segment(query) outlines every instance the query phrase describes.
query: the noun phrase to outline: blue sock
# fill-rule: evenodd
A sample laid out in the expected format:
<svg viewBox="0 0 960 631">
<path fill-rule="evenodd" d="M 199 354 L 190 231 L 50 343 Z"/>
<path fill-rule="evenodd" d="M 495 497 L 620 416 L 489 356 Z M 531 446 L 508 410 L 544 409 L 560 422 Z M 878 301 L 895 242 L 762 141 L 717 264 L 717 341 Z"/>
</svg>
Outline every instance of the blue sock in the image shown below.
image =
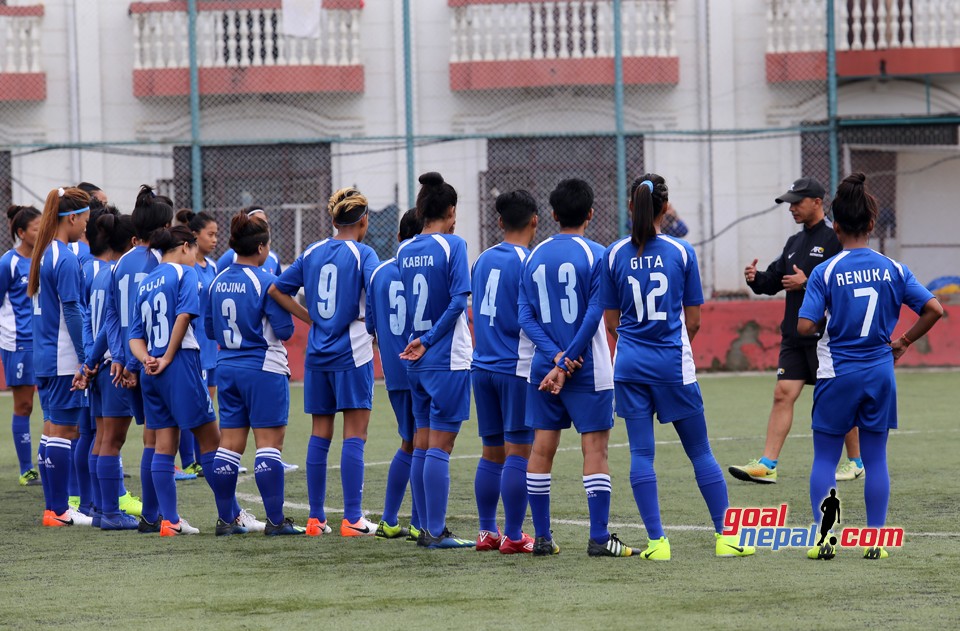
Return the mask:
<svg viewBox="0 0 960 631">
<path fill-rule="evenodd" d="M 119 516 L 120 511 L 118 502 L 120 481 L 122 480 L 122 473 L 119 456 L 98 456 L 97 461 L 97 474 L 100 485 L 102 502 L 100 509 L 105 516 L 115 519 Z"/>
<path fill-rule="evenodd" d="M 79 479 L 76 468 L 76 463 L 72 460 L 69 472 L 67 487 L 68 496 L 73 497 L 79 497 L 81 494 L 79 483 Z M 80 439 L 70 440 L 71 448 L 71 455 L 78 453 L 77 444 Z"/>
<path fill-rule="evenodd" d="M 597 543 L 604 544 L 609 540 L 609 534 L 608 525 L 612 487 L 609 474 L 598 474 L 583 475 L 583 483 L 586 491 L 590 522 L 590 538 Z"/>
<path fill-rule="evenodd" d="M 761 457 L 758 462 L 770 469 L 775 469 L 779 460 L 772 460 L 765 457 Z"/>
<path fill-rule="evenodd" d="M 440 536 L 446 528 L 446 516 L 450 483 L 449 454 L 438 448 L 427 449 L 423 472 L 425 501 L 427 508 L 427 531 L 435 537 Z"/>
<path fill-rule="evenodd" d="M 91 452 L 88 458 L 88 467 L 91 489 L 91 494 L 93 505 L 99 512 L 102 506 L 102 498 L 98 474 L 97 470 L 99 457 Z"/>
<path fill-rule="evenodd" d="M 154 454 L 152 460 L 151 475 L 158 499 L 161 513 L 164 519 L 172 524 L 178 523 L 180 518 L 177 508 L 177 494 L 175 478 L 175 455 Z"/>
<path fill-rule="evenodd" d="M 51 498 L 49 485 L 50 477 L 47 471 L 46 464 L 46 449 L 48 440 L 47 436 L 42 434 L 39 442 L 37 456 L 37 467 L 41 480 L 41 484 L 44 496 L 44 506 L 45 510 L 50 510 L 50 498 Z"/>
<path fill-rule="evenodd" d="M 836 464 L 841 456 L 845 436 L 829 434 L 814 429 L 813 434 L 814 458 L 811 470 L 809 488 L 813 522 L 819 525 L 822 515 L 819 509 L 822 502 L 829 494 L 830 489 L 836 487 Z M 861 449 L 863 444 L 861 438 Z"/>
<path fill-rule="evenodd" d="M 863 468 L 863 463 L 862 458 L 857 457 L 859 458 L 847 458 L 852 462 L 859 468 Z"/>
<path fill-rule="evenodd" d="M 632 450 L 631 459 L 630 480 L 636 504 L 650 540 L 657 540 L 665 536 L 662 524 L 658 496 L 657 476 L 653 465 L 654 461 L 654 454 L 644 450 Z"/>
<path fill-rule="evenodd" d="M 68 485 L 73 465 L 71 441 L 67 439 L 50 437 L 47 441 L 46 457 L 47 471 L 50 478 L 50 508 L 59 516 L 68 510 Z"/>
<path fill-rule="evenodd" d="M 326 521 L 324 507 L 326 488 L 327 466 L 327 459 L 331 441 L 311 434 L 308 444 L 306 462 L 307 486 L 310 508 L 309 517 L 318 519 L 322 522 Z"/>
<path fill-rule="evenodd" d="M 13 441 L 19 463 L 21 475 L 33 468 L 32 457 L 32 449 L 30 429 L 30 418 L 25 416 L 13 415 L 12 420 L 12 427 Z"/>
<path fill-rule="evenodd" d="M 502 472 L 500 490 L 505 514 L 504 527 L 504 534 L 513 541 L 519 541 L 522 536 L 522 526 L 527 510 L 527 459 L 516 455 L 511 455 L 506 458 Z"/>
<path fill-rule="evenodd" d="M 79 488 L 80 504 L 80 512 L 88 515 L 92 514 L 93 499 L 89 468 L 89 457 L 95 435 L 92 433 L 81 433 L 75 445 L 74 458 L 74 463 L 77 479 L 77 484 Z"/>
<path fill-rule="evenodd" d="M 399 524 L 398 512 L 402 503 L 410 478 L 412 459 L 412 455 L 398 449 L 391 463 L 387 477 L 384 506 L 382 520 L 392 526 Z"/>
<path fill-rule="evenodd" d="M 343 440 L 341 455 L 341 478 L 344 503 L 344 518 L 351 523 L 357 522 L 362 516 L 362 496 L 364 476 L 364 439 L 355 437 Z"/>
<path fill-rule="evenodd" d="M 193 453 L 195 454 L 195 458 L 197 458 L 197 462 L 199 462 L 199 456 L 201 452 L 199 442 L 195 435 L 191 433 L 191 437 L 193 444 Z"/>
<path fill-rule="evenodd" d="M 478 463 L 475 476 L 475 494 L 479 518 L 479 529 L 497 533 L 498 529 L 496 520 L 500 494 L 501 478 L 503 471 L 503 465 L 486 459 L 481 458 Z"/>
<path fill-rule="evenodd" d="M 156 522 L 160 513 L 160 507 L 158 495 L 154 483 L 152 473 L 152 464 L 156 449 L 144 447 L 140 465 L 140 470 L 142 490 L 142 517 L 147 521 L 151 523 Z"/>
<path fill-rule="evenodd" d="M 284 513 L 283 509 L 285 476 L 280 451 L 274 448 L 262 448 L 257 450 L 254 470 L 256 483 L 260 492 L 268 519 L 275 525 L 281 524 L 284 518 Z"/>
<path fill-rule="evenodd" d="M 416 527 L 420 529 L 426 528 L 427 520 L 427 509 L 424 486 L 424 477 L 423 475 L 426 457 L 426 450 L 422 449 L 414 449 L 412 456 L 410 481 L 412 502 L 418 521 L 411 519 L 411 523 Z"/>
<path fill-rule="evenodd" d="M 862 454 L 869 472 L 864 481 L 864 492 L 867 526 L 871 528 L 879 528 L 885 525 L 890 493 L 890 482 L 886 450 L 888 431 L 876 432 L 861 429 L 859 434 Z"/>
<path fill-rule="evenodd" d="M 544 537 L 548 539 L 552 539 L 550 528 L 550 501 L 551 473 L 541 474 L 528 472 L 526 476 L 528 499 L 536 537 Z"/>
<path fill-rule="evenodd" d="M 124 484 L 122 455 L 118 456 L 120 460 L 119 459 L 121 473 L 119 495 L 122 496 L 126 495 L 128 492 Z"/>
<path fill-rule="evenodd" d="M 678 434 L 686 454 L 691 462 L 700 492 L 705 501 L 716 532 L 722 533 L 724 526 L 724 518 L 728 504 L 727 488 L 723 473 L 712 452 L 707 433 L 705 416 L 701 414 L 673 423 L 675 430 Z"/>
<path fill-rule="evenodd" d="M 179 453 L 181 464 L 181 468 L 185 469 L 196 462 L 195 452 L 194 445 L 195 439 L 191 432 L 183 431 L 185 432 L 181 432 L 179 448 Z"/>
<path fill-rule="evenodd" d="M 201 460 L 200 464 L 204 469 L 205 478 L 214 494 L 218 515 L 220 519 L 227 523 L 233 522 L 239 513 L 234 504 L 240 459 L 241 454 L 222 448 L 200 455 Z"/>
</svg>

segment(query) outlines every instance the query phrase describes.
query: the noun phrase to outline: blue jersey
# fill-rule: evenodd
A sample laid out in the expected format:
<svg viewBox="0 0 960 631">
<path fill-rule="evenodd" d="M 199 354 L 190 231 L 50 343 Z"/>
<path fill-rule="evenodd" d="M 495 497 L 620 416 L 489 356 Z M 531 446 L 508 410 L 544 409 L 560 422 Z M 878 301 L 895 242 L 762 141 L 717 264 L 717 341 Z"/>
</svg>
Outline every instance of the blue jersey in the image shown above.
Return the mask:
<svg viewBox="0 0 960 631">
<path fill-rule="evenodd" d="M 146 339 L 148 352 L 152 357 L 162 357 L 167 350 L 177 317 L 182 314 L 188 314 L 193 318 L 188 326 L 180 347 L 184 350 L 199 350 L 195 329 L 195 319 L 199 314 L 199 282 L 195 271 L 192 266 L 186 266 L 170 263 L 161 263 L 139 283 L 138 292 L 135 302 L 136 310 L 131 316 L 129 335 L 131 339 Z"/>
<path fill-rule="evenodd" d="M 55 240 L 48 247 L 41 259 L 38 295 L 33 296 L 33 326 L 35 365 L 35 374 L 40 377 L 75 375 L 81 360 L 76 346 L 82 349 L 82 309 L 85 303 L 82 294 L 82 273 L 78 258 L 64 243 Z M 63 305 L 68 303 L 74 303 L 79 309 L 76 314 L 81 318 L 77 323 L 78 328 L 72 333 L 69 328 Z M 74 334 L 79 334 L 79 339 L 73 339 Z"/>
<path fill-rule="evenodd" d="M 473 315 L 475 344 L 472 366 L 489 371 L 528 378 L 533 354 L 533 344 L 520 327 L 518 306 L 521 275 L 524 261 L 529 254 L 529 250 L 519 246 L 501 243 L 481 253 L 472 270 Z"/>
<path fill-rule="evenodd" d="M 410 319 L 410 340 L 418 338 L 427 348 L 421 359 L 408 365 L 409 371 L 440 370 L 469 370 L 471 361 L 472 345 L 465 309 L 470 290 L 470 281 L 466 242 L 453 234 L 419 234 L 398 247 L 397 257 Z"/>
<path fill-rule="evenodd" d="M 696 382 L 695 365 L 685 321 L 684 307 L 697 306 L 704 303 L 696 255 L 688 242 L 661 234 L 647 241 L 640 256 L 628 237 L 614 243 L 604 253 L 601 286 L 601 308 L 620 311 L 620 319 L 614 364 L 614 380 L 661 385 L 686 385 Z"/>
<path fill-rule="evenodd" d="M 11 249 L 0 258 L 0 349 L 9 351 L 24 350 L 31 350 L 33 341 L 32 303 L 26 291 L 28 282 L 31 260 L 20 255 L 15 249 Z"/>
<path fill-rule="evenodd" d="M 372 337 L 367 331 L 363 321 L 365 302 L 365 289 L 378 262 L 377 254 L 368 246 L 349 240 L 325 239 L 310 246 L 280 275 L 275 284 L 281 292 L 292 295 L 304 288 L 306 307 L 312 319 L 305 362 L 306 368 L 322 371 L 342 371 L 364 365 L 373 360 Z"/>
<path fill-rule="evenodd" d="M 407 362 L 398 358 L 408 343 L 410 331 L 410 313 L 395 257 L 381 263 L 373 272 L 366 293 L 366 307 L 365 324 L 368 332 L 376 334 L 384 376 L 387 391 L 409 390 L 410 386 L 407 374 Z"/>
<path fill-rule="evenodd" d="M 120 332 L 119 323 L 115 312 L 107 308 L 108 298 L 111 294 L 111 288 L 113 280 L 113 271 L 115 264 L 97 261 L 99 270 L 90 284 L 88 315 L 85 324 L 85 342 L 87 365 L 92 367 L 102 359 L 108 361 L 112 361 L 112 356 L 109 350 L 110 346 L 117 347 L 120 343 Z"/>
<path fill-rule="evenodd" d="M 602 246 L 579 235 L 557 234 L 538 245 L 527 258 L 521 278 L 519 301 L 521 326 L 536 346 L 530 376 L 530 383 L 539 384 L 553 367 L 556 355 L 563 352 L 565 358 L 583 359 L 582 368 L 566 381 L 565 389 L 576 391 L 597 391 L 613 389 L 613 378 L 606 332 L 602 324 L 602 311 L 599 300 L 603 252 Z"/>
<path fill-rule="evenodd" d="M 195 263 L 194 268 L 199 279 L 199 289 L 200 319 L 197 329 L 197 334 L 200 350 L 201 366 L 204 371 L 217 367 L 217 341 L 207 336 L 205 328 L 202 324 L 207 312 L 210 293 L 209 289 L 218 272 L 216 264 L 209 258 L 205 258 L 205 267 Z"/>
<path fill-rule="evenodd" d="M 78 258 L 81 265 L 82 266 L 94 258 L 91 253 L 91 251 L 88 243 L 81 241 L 70 243 L 67 246 Z"/>
<path fill-rule="evenodd" d="M 843 375 L 888 362 L 892 365 L 893 358 L 889 343 L 904 303 L 918 314 L 933 295 L 918 282 L 907 267 L 870 249 L 859 248 L 844 251 L 816 267 L 809 278 L 799 317 L 818 322 L 826 316 L 826 326 L 817 348 L 819 363 L 817 378 L 822 379 Z"/>
<path fill-rule="evenodd" d="M 91 256 L 85 261 L 81 261 L 81 267 L 83 278 L 83 295 L 85 300 L 89 298 L 92 285 L 95 278 L 102 269 L 106 266 L 112 268 L 112 264 Z"/>
<path fill-rule="evenodd" d="M 208 307 L 204 322 L 205 331 L 220 347 L 217 357 L 217 366 L 230 366 L 265 371 L 289 376 L 287 353 L 281 341 L 289 339 L 293 335 L 294 327 L 291 315 L 274 301 L 267 292 L 276 277 L 260 268 L 238 264 L 230 267 L 218 275 L 211 284 Z"/>
<path fill-rule="evenodd" d="M 112 310 L 112 314 L 105 316 L 105 322 L 115 322 L 119 330 L 113 335 L 108 334 L 108 340 L 113 339 L 120 341 L 118 347 L 111 344 L 110 351 L 115 361 L 123 363 L 130 371 L 139 371 L 141 366 L 139 362 L 129 351 L 129 329 L 132 314 L 136 313 L 139 319 L 139 311 L 135 311 L 139 283 L 159 264 L 161 257 L 159 252 L 140 245 L 131 249 L 118 260 L 114 268 L 113 279 L 106 298 L 107 310 Z"/>
<path fill-rule="evenodd" d="M 267 258 L 261 269 L 275 276 L 279 276 L 282 271 L 277 255 L 269 250 Z M 236 252 L 231 248 L 226 251 L 216 262 L 216 269 L 222 272 L 228 268 L 236 262 L 237 256 Z"/>
</svg>

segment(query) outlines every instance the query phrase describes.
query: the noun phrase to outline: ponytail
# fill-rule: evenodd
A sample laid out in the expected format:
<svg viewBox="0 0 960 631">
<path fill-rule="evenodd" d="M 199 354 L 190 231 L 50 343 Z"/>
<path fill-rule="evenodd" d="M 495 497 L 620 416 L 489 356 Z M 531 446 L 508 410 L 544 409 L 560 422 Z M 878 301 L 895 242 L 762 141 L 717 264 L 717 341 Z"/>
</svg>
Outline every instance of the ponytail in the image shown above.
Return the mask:
<svg viewBox="0 0 960 631">
<path fill-rule="evenodd" d="M 196 244 L 197 239 L 193 232 L 186 226 L 177 226 L 170 228 L 160 228 L 150 235 L 150 239 L 151 247 L 158 250 L 164 254 L 185 244 Z"/>
<path fill-rule="evenodd" d="M 51 190 L 47 196 L 41 218 L 40 230 L 31 261 L 27 292 L 30 297 L 35 296 L 39 289 L 39 280 L 40 265 L 46 250 L 55 239 L 60 220 L 70 215 L 88 211 L 90 195 L 78 188 L 60 188 Z"/>
<path fill-rule="evenodd" d="M 637 249 L 637 255 L 642 254 L 646 242 L 656 236 L 656 219 L 662 215 L 665 205 L 668 200 L 668 188 L 663 177 L 654 173 L 647 173 L 633 181 L 631 186 L 630 207 L 632 221 L 631 242 Z"/>
<path fill-rule="evenodd" d="M 132 215 L 137 238 L 144 242 L 149 242 L 151 234 L 159 229 L 170 225 L 173 219 L 173 208 L 168 197 L 156 195 L 149 185 L 143 184 L 138 193 Z"/>
</svg>

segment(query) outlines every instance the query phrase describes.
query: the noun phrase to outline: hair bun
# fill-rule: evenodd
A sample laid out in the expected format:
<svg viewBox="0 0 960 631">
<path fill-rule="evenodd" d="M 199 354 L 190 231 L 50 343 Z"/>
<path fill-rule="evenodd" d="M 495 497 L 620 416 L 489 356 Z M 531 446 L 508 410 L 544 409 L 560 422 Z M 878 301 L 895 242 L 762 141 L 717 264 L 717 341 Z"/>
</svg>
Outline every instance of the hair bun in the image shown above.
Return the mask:
<svg viewBox="0 0 960 631">
<path fill-rule="evenodd" d="M 12 221 L 23 207 L 19 205 L 12 205 L 8 207 L 7 214 L 8 220 Z"/>
<path fill-rule="evenodd" d="M 864 173 L 860 172 L 856 172 L 846 176 L 845 180 L 853 184 L 858 184 L 862 185 L 866 182 L 866 177 Z"/>
<path fill-rule="evenodd" d="M 95 223 L 96 227 L 99 229 L 107 232 L 112 231 L 116 222 L 117 215 L 109 212 L 104 212 L 97 217 Z"/>
<path fill-rule="evenodd" d="M 443 184 L 444 180 L 441 174 L 437 172 L 428 172 L 421 175 L 418 180 L 423 186 L 438 186 Z"/>
<path fill-rule="evenodd" d="M 180 209 L 176 214 L 176 218 L 179 223 L 184 225 L 189 224 L 192 219 L 196 217 L 196 213 L 190 209 L 184 208 L 186 209 Z"/>
</svg>

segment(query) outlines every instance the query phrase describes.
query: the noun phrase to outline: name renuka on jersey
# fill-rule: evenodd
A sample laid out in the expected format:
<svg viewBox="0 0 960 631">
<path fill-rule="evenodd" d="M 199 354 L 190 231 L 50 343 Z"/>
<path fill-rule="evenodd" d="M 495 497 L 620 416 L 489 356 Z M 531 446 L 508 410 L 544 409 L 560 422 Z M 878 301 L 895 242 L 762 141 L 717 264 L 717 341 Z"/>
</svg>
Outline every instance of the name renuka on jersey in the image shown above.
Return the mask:
<svg viewBox="0 0 960 631">
<path fill-rule="evenodd" d="M 214 291 L 218 293 L 235 293 L 243 294 L 247 293 L 247 284 L 243 282 L 217 282 Z"/>
<path fill-rule="evenodd" d="M 892 278 L 888 269 L 873 268 L 862 270 L 851 270 L 843 272 L 838 272 L 835 276 L 837 286 L 841 286 L 853 284 L 859 284 L 884 281 L 888 282 L 892 282 Z"/>
<path fill-rule="evenodd" d="M 148 283 L 141 283 L 139 286 L 139 295 L 165 285 L 165 278 L 162 276 Z"/>
<path fill-rule="evenodd" d="M 410 255 L 402 258 L 402 266 L 406 268 L 434 266 L 433 255 Z"/>
</svg>

